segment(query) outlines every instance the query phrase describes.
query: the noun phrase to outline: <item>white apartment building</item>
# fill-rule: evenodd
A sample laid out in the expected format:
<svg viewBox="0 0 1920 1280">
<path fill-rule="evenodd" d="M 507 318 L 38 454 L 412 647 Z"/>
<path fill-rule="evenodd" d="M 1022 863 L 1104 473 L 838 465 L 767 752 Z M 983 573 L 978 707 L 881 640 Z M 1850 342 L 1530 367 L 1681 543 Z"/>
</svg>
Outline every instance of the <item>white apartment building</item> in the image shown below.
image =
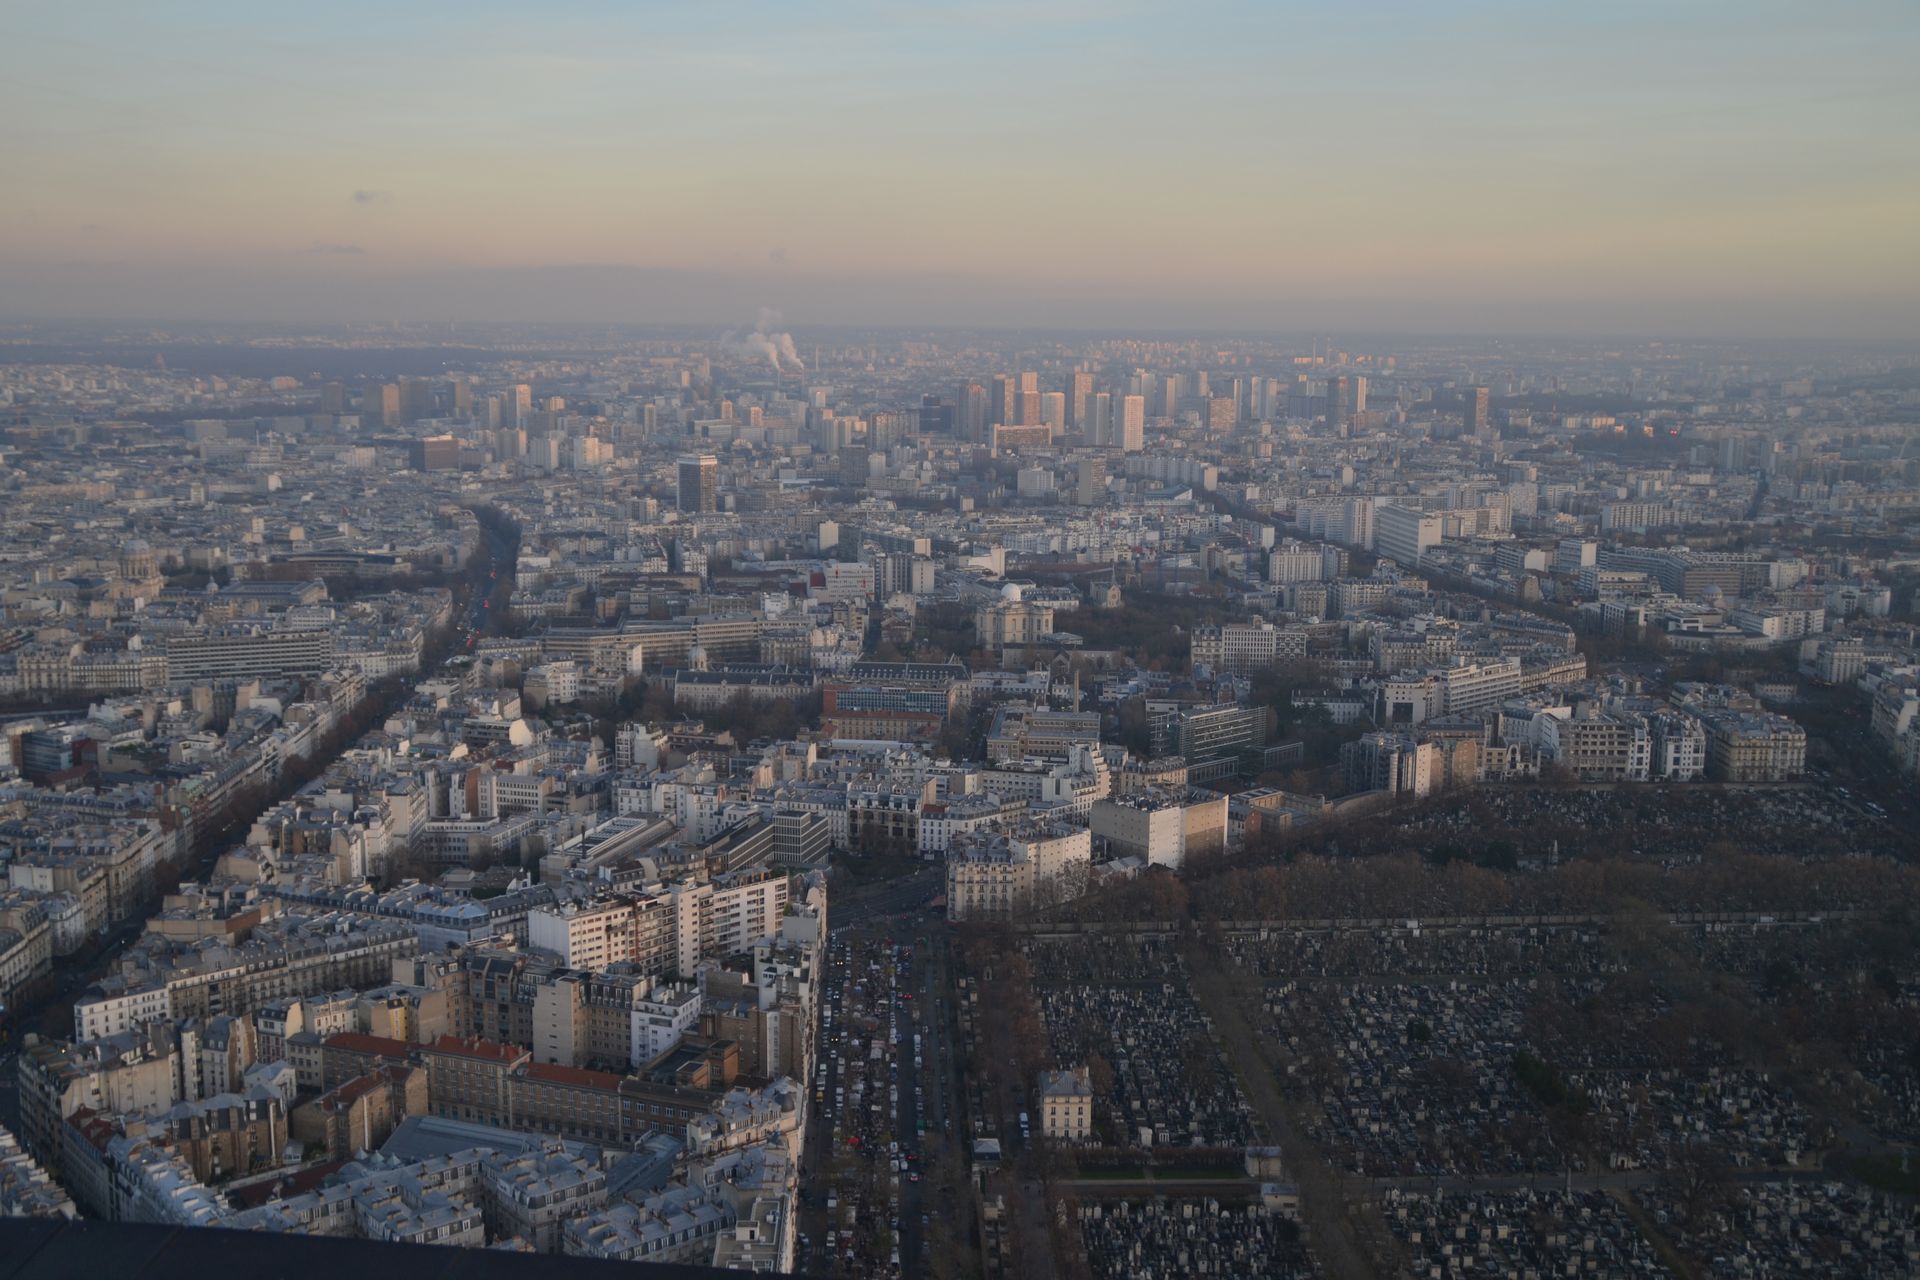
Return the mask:
<svg viewBox="0 0 1920 1280">
<path fill-rule="evenodd" d="M 1295 513 L 1301 527 L 1309 536 L 1360 549 L 1374 550 L 1376 538 L 1375 519 L 1377 502 L 1371 497 L 1337 498 L 1304 501 L 1297 506 Z"/>
<path fill-rule="evenodd" d="M 1851 684 L 1866 672 L 1866 654 L 1864 642 L 1857 638 L 1839 638 L 1820 642 L 1816 653 L 1815 672 L 1819 679 L 1830 685 Z"/>
<path fill-rule="evenodd" d="M 633 767 L 658 768 L 667 752 L 668 736 L 664 730 L 650 728 L 642 724 L 629 724 L 621 728 L 615 735 L 615 762 L 618 767 L 625 768 Z"/>
<path fill-rule="evenodd" d="M 528 913 L 527 932 L 529 946 L 552 953 L 568 968 L 599 971 L 618 963 L 635 961 L 635 900 L 626 896 L 588 901 L 573 901 L 535 908 Z"/>
<path fill-rule="evenodd" d="M 699 991 L 692 986 L 665 985 L 655 987 L 649 995 L 635 999 L 630 1015 L 631 1029 L 630 1060 L 637 1065 L 650 1062 L 669 1050 L 697 1026 L 702 1008 L 702 998 Z"/>
<path fill-rule="evenodd" d="M 852 562 L 832 562 L 824 566 L 823 575 L 824 585 L 814 590 L 819 598 L 830 600 L 872 600 L 877 580 L 872 564 Z"/>
<path fill-rule="evenodd" d="M 1091 813 L 1091 829 L 1114 855 L 1138 857 L 1150 865 L 1180 869 L 1188 856 L 1224 848 L 1227 822 L 1227 798 L 1223 795 L 1181 788 L 1145 788 L 1096 802 Z"/>
<path fill-rule="evenodd" d="M 1079 822 L 1087 821 L 1094 803 L 1110 794 L 1112 789 L 1111 772 L 1105 756 L 1096 748 L 1080 745 L 1072 747 L 1067 763 L 1051 767 L 1041 781 L 1039 805 L 1047 809 L 1049 818 L 1068 813 Z"/>
<path fill-rule="evenodd" d="M 952 920 L 1003 918 L 1039 902 L 1070 899 L 1084 891 L 1092 861 L 1092 835 L 1088 829 L 1059 823 L 1029 825 L 1006 834 L 982 832 L 960 838 L 949 851 L 947 864 L 948 914 Z"/>
<path fill-rule="evenodd" d="M 923 857 L 944 854 L 960 836 L 1016 822 L 1029 810 L 1029 800 L 1005 798 L 994 792 L 979 794 L 932 802 L 923 807 L 918 828 L 918 849 Z"/>
<path fill-rule="evenodd" d="M 1643 782 L 1649 779 L 1652 761 L 1652 738 L 1645 720 L 1630 713 L 1593 711 L 1588 703 L 1579 715 L 1564 719 L 1550 716 L 1540 719 L 1542 754 L 1570 770 L 1583 781 L 1610 781 Z"/>
<path fill-rule="evenodd" d="M 562 660 L 535 667 L 526 673 L 526 693 L 549 704 L 568 704 L 579 700 L 582 688 L 582 672 L 579 664 L 571 660 Z"/>
<path fill-rule="evenodd" d="M 1322 580 L 1326 575 L 1325 556 L 1319 548 L 1295 544 L 1289 544 L 1271 549 L 1268 561 L 1268 582 L 1278 584 Z"/>
<path fill-rule="evenodd" d="M 1425 551 L 1440 544 L 1443 538 L 1444 518 L 1440 513 L 1431 513 L 1384 502 L 1374 510 L 1374 548 L 1380 555 L 1404 566 L 1417 566 L 1423 558 Z"/>
<path fill-rule="evenodd" d="M 690 977 L 705 958 L 729 956 L 750 950 L 762 938 L 779 933 L 788 901 L 788 876 L 765 868 L 750 868 L 704 881 L 684 881 L 643 893 L 629 893 L 534 908 L 527 916 L 528 946 L 554 955 L 568 968 L 597 972 L 619 963 L 632 963 L 647 973 L 671 970 Z"/>
<path fill-rule="evenodd" d="M 85 1044 L 112 1035 L 133 1030 L 150 1021 L 170 1019 L 169 988 L 163 983 L 130 990 L 113 990 L 83 997 L 74 1004 L 75 1040 Z"/>
<path fill-rule="evenodd" d="M 1473 714 L 1497 708 L 1501 703 L 1521 692 L 1521 665 L 1518 658 L 1492 662 L 1467 663 L 1444 669 L 1439 673 L 1444 713 L 1450 715 Z"/>
<path fill-rule="evenodd" d="M 1602 532 L 1631 531 L 1642 531 L 1671 524 L 1676 521 L 1676 510 L 1668 503 L 1636 501 L 1605 503 L 1600 510 L 1600 528 Z"/>
<path fill-rule="evenodd" d="M 705 955 L 724 957 L 751 950 L 763 938 L 779 934 L 789 897 L 789 879 L 785 873 L 766 869 L 750 869 L 713 878 L 710 896 L 706 898 L 708 918 L 701 927 L 709 945 Z"/>
<path fill-rule="evenodd" d="M 1730 613 L 1729 620 L 1744 633 L 1775 641 L 1796 640 L 1824 632 L 1827 614 L 1823 607 L 1814 609 L 1765 608 L 1737 608 Z"/>
<path fill-rule="evenodd" d="M 1434 742 L 1417 742 L 1409 735 L 1393 732 L 1368 733 L 1355 742 L 1347 744 L 1340 751 L 1347 784 L 1356 790 L 1379 791 L 1418 798 L 1431 794 L 1443 770 L 1439 750 Z"/>
<path fill-rule="evenodd" d="M 1306 632 L 1301 628 L 1276 626 L 1259 618 L 1249 622 L 1195 627 L 1191 641 L 1191 660 L 1196 665 L 1206 665 L 1217 671 L 1247 671 L 1270 667 L 1283 660 L 1304 658 L 1306 653 Z"/>
<path fill-rule="evenodd" d="M 329 669 L 334 663 L 334 633 L 330 630 L 276 630 L 252 628 L 171 637 L 165 642 L 168 682 L 179 683 L 212 678 L 319 673 Z"/>
<path fill-rule="evenodd" d="M 949 920 L 1003 919 L 1025 909 L 1032 903 L 1034 878 L 1031 862 L 1023 850 L 1005 841 L 967 839 L 950 849 L 946 865 L 947 913 Z"/>
<path fill-rule="evenodd" d="M 1411 727 L 1443 714 L 1445 707 L 1445 692 L 1439 677 L 1430 672 L 1401 674 L 1381 680 L 1379 684 L 1379 709 L 1376 719 L 1382 725 Z"/>
<path fill-rule="evenodd" d="M 1599 547 L 1598 541 L 1593 539 L 1561 538 L 1556 545 L 1552 566 L 1555 573 L 1576 577 L 1583 569 L 1597 568 Z"/>
<path fill-rule="evenodd" d="M 1652 738 L 1651 776 L 1674 781 L 1692 781 L 1704 776 L 1706 765 L 1706 734 L 1699 721 L 1691 715 L 1676 711 L 1648 716 L 1648 723 Z"/>
</svg>

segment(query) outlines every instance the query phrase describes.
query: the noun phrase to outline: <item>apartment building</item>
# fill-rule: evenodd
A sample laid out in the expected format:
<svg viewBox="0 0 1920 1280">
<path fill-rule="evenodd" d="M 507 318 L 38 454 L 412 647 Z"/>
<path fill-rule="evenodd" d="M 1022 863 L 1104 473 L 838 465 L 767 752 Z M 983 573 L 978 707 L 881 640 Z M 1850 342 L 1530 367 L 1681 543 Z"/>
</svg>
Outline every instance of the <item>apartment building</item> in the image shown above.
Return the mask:
<svg viewBox="0 0 1920 1280">
<path fill-rule="evenodd" d="M 1487 712 L 1521 692 L 1522 671 L 1519 659 L 1507 659 L 1497 661 L 1461 663 L 1438 672 L 1442 691 L 1442 709 L 1447 716 Z"/>
<path fill-rule="evenodd" d="M 1086 828 L 1055 823 L 1026 825 L 1005 832 L 975 833 L 957 838 L 947 854 L 947 916 L 953 920 L 1003 919 L 1044 903 L 1069 900 L 1084 891 L 1092 861 L 1092 832 Z"/>
<path fill-rule="evenodd" d="M 91 988 L 75 1004 L 76 1033 L 84 1040 L 132 1028 L 157 1016 L 175 1019 L 247 1012 L 278 999 L 314 992 L 373 986 L 389 977 L 394 961 L 419 954 L 418 937 L 404 924 L 333 914 L 311 916 L 292 912 L 257 928 L 246 942 L 209 950 L 186 941 L 149 955 L 141 977 L 112 976 Z"/>
<path fill-rule="evenodd" d="M 17 1070 L 22 1141 L 49 1167 L 59 1167 L 67 1119 L 83 1109 L 100 1114 L 158 1114 L 180 1099 L 180 1079 L 176 1048 L 168 1027 L 153 1024 L 136 1033 L 97 1042 L 74 1045 L 28 1036 L 18 1056 Z"/>
<path fill-rule="evenodd" d="M 491 1152 L 482 1164 L 481 1179 L 486 1226 L 493 1240 L 523 1239 L 541 1253 L 559 1253 L 562 1230 L 567 1221 L 603 1208 L 608 1199 L 606 1173 L 586 1158 L 570 1154 L 561 1140 L 549 1138 L 521 1154 Z"/>
<path fill-rule="evenodd" d="M 405 1117 L 428 1112 L 428 1071 L 403 1061 L 388 1064 L 344 1082 L 316 1098 L 295 1107 L 289 1119 L 289 1137 L 305 1144 L 310 1152 L 324 1152 L 336 1160 L 350 1157 L 356 1152 L 377 1150 Z"/>
<path fill-rule="evenodd" d="M 695 894 L 701 911 L 699 927 L 702 944 L 699 956 L 689 961 L 683 944 L 681 976 L 690 977 L 697 969 L 700 959 L 735 955 L 750 950 L 761 939 L 778 934 L 789 901 L 790 881 L 786 872 L 762 867 L 752 867 L 733 872 L 717 874 L 702 887 L 676 888 L 676 900 L 683 894 Z"/>
<path fill-rule="evenodd" d="M 1050 1140 L 1083 1141 L 1092 1137 L 1092 1111 L 1093 1095 L 1088 1068 L 1083 1066 L 1057 1071 L 1042 1071 L 1039 1076 L 1037 1089 L 1042 1134 Z"/>
<path fill-rule="evenodd" d="M 1890 679 L 1881 683 L 1874 689 L 1869 722 L 1872 734 L 1889 750 L 1895 750 L 1902 738 L 1911 732 L 1920 721 L 1920 687 L 1906 680 Z"/>
<path fill-rule="evenodd" d="M 934 791 L 934 784 L 929 781 L 916 787 L 903 781 L 900 785 L 852 788 L 845 793 L 845 812 L 848 849 L 862 853 L 902 854 L 917 849 L 919 842 L 919 824 L 922 808 Z"/>
<path fill-rule="evenodd" d="M 19 989 L 46 976 L 52 970 L 54 933 L 46 901 L 14 890 L 0 897 L 0 1006 L 10 1002 Z"/>
<path fill-rule="evenodd" d="M 1071 748 L 1064 763 L 1031 760 L 1019 763 L 1007 762 L 980 772 L 980 794 L 930 807 L 946 814 L 948 842 L 962 830 L 994 825 L 992 821 L 966 820 L 985 817 L 987 800 L 998 800 L 1002 806 L 1024 805 L 1057 818 L 1068 816 L 1085 821 L 1093 803 L 1112 792 L 1112 773 L 1103 754 L 1084 745 Z"/>
<path fill-rule="evenodd" d="M 857 680 L 829 681 L 823 688 L 823 727 L 837 737 L 894 740 L 929 738 L 937 735 L 955 709 L 962 686 L 956 682 L 943 685 Z"/>
<path fill-rule="evenodd" d="M 1820 642 L 1816 651 L 1815 674 L 1823 682 L 1832 685 L 1851 684 L 1867 671 L 1866 645 L 1858 637 L 1841 637 Z"/>
<path fill-rule="evenodd" d="M 1651 777 L 1674 781 L 1693 781 L 1705 776 L 1707 743 L 1705 730 L 1697 718 L 1684 712 L 1676 710 L 1652 713 L 1646 718 L 1652 739 Z"/>
<path fill-rule="evenodd" d="M 1005 797 L 995 789 L 978 794 L 931 802 L 924 806 L 920 814 L 918 848 L 923 857 L 944 854 L 956 839 L 969 833 L 1005 825 L 1016 821 L 1027 812 L 1032 801 L 1027 797 L 1015 798 Z"/>
<path fill-rule="evenodd" d="M 1248 622 L 1198 626 L 1194 628 L 1190 644 L 1191 661 L 1196 665 L 1204 665 L 1216 671 L 1248 671 L 1266 669 L 1284 662 L 1304 659 L 1307 654 L 1307 633 L 1303 627 L 1281 626 L 1259 619 Z"/>
<path fill-rule="evenodd" d="M 167 682 L 182 683 L 221 678 L 315 674 L 329 670 L 335 662 L 335 634 L 331 629 L 279 630 L 255 627 L 218 630 L 202 635 L 171 636 L 165 643 Z"/>
<path fill-rule="evenodd" d="M 617 1204 L 597 1213 L 568 1219 L 562 1226 L 562 1253 L 571 1256 L 655 1263 L 707 1264 L 712 1258 L 718 1238 L 733 1228 L 737 1215 L 723 1196 L 711 1195 L 699 1188 L 686 1187 L 657 1192 L 635 1201 Z"/>
<path fill-rule="evenodd" d="M 1250 707 L 1228 702 L 1222 705 L 1186 708 L 1149 717 L 1150 749 L 1154 756 L 1179 755 L 1190 764 L 1227 757 L 1263 747 L 1267 741 L 1270 712 L 1266 707 Z"/>
<path fill-rule="evenodd" d="M 1445 522 L 1442 514 L 1427 512 L 1391 503 L 1382 503 L 1374 509 L 1374 548 L 1382 557 L 1408 567 L 1415 567 L 1420 564 L 1427 550 L 1438 546 L 1442 541 Z"/>
<path fill-rule="evenodd" d="M 1274 584 L 1318 581 L 1337 575 L 1339 555 L 1331 549 L 1320 546 L 1289 542 L 1273 548 L 1269 551 L 1267 581 Z"/>
<path fill-rule="evenodd" d="M 1786 717 L 1762 711 L 1708 710 L 1700 714 L 1706 737 L 1707 776 L 1712 780 L 1722 782 L 1775 782 L 1795 780 L 1805 774 L 1806 736 L 1804 729 Z"/>
<path fill-rule="evenodd" d="M 1541 753 L 1572 773 L 1583 782 L 1643 782 L 1650 779 L 1652 763 L 1652 735 L 1645 719 L 1628 712 L 1600 711 L 1591 704 L 1584 704 L 1580 713 L 1570 718 L 1542 717 L 1539 723 Z"/>
<path fill-rule="evenodd" d="M 1225 847 L 1228 803 L 1225 795 L 1189 788 L 1145 788 L 1095 802 L 1091 812 L 1091 831 L 1114 857 L 1135 857 L 1150 865 L 1179 869 L 1188 857 L 1220 851 Z"/>
<path fill-rule="evenodd" d="M 987 737 L 987 760 L 992 763 L 1042 757 L 1065 757 L 1074 746 L 1099 747 L 1101 715 L 1097 712 L 1055 711 L 1040 707 L 1015 705 L 998 708 Z"/>
<path fill-rule="evenodd" d="M 647 970 L 664 957 L 664 952 L 642 955 L 640 919 L 658 910 L 664 921 L 671 916 L 656 898 L 622 895 L 584 900 L 571 900 L 529 910 L 527 921 L 528 946 L 554 954 L 566 968 L 592 971 L 605 969 L 617 964 L 632 964 Z"/>
<path fill-rule="evenodd" d="M 1356 791 L 1377 791 L 1417 798 L 1432 794 L 1440 779 L 1440 750 L 1433 742 L 1420 742 L 1405 733 L 1375 731 L 1341 747 L 1341 759 L 1347 785 Z"/>
<path fill-rule="evenodd" d="M 517 1068 L 530 1064 L 533 1056 L 527 1048 L 495 1042 L 447 1035 L 417 1050 L 429 1073 L 429 1109 L 433 1115 L 497 1125 L 513 1114 L 508 1082 Z"/>
</svg>

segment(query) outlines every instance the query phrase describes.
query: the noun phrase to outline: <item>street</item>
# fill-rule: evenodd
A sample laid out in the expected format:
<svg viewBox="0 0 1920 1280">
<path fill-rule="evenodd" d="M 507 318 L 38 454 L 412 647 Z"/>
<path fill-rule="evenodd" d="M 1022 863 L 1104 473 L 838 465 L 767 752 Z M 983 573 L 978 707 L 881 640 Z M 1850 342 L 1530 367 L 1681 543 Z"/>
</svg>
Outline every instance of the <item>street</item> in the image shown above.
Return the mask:
<svg viewBox="0 0 1920 1280">
<path fill-rule="evenodd" d="M 889 917 L 870 909 L 880 903 L 922 904 L 929 895 L 929 877 L 918 875 L 871 896 L 863 923 L 835 928 L 826 958 L 811 1112 L 804 1147 L 800 1226 L 802 1267 L 810 1271 L 859 1276 L 928 1275 L 934 1212 L 958 1213 L 966 1135 L 957 1119 L 951 1027 L 954 1011 L 946 922 L 920 913 Z"/>
</svg>

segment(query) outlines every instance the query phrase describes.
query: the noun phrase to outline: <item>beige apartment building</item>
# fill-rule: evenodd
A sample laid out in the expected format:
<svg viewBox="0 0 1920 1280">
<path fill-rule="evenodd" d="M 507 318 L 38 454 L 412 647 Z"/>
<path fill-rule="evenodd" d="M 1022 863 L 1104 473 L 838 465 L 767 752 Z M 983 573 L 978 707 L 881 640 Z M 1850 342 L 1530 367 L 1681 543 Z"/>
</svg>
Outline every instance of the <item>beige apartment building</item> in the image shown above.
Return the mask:
<svg viewBox="0 0 1920 1280">
<path fill-rule="evenodd" d="M 1003 832 L 971 832 L 955 839 L 947 854 L 948 917 L 953 920 L 1004 919 L 1045 902 L 1068 900 L 1084 891 L 1092 861 L 1092 834 L 1088 829 L 1064 824 L 1034 824 Z"/>
<path fill-rule="evenodd" d="M 1089 1069 L 1083 1066 L 1065 1070 L 1040 1072 L 1039 1087 L 1041 1132 L 1046 1138 L 1068 1141 L 1079 1141 L 1089 1139 L 1092 1133 L 1092 1092 Z"/>
<path fill-rule="evenodd" d="M 1776 782 L 1797 779 L 1805 773 L 1806 737 L 1804 729 L 1786 717 L 1767 712 L 1726 710 L 1703 712 L 1701 717 L 1707 737 L 1707 774 L 1712 781 L 1737 783 Z"/>
</svg>

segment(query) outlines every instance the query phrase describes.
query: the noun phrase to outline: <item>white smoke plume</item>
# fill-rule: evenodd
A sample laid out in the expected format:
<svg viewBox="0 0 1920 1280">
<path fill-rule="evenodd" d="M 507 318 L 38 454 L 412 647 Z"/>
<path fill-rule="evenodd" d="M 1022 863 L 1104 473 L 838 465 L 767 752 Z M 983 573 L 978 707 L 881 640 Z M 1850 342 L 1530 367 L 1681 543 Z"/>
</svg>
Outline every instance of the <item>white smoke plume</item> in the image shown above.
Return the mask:
<svg viewBox="0 0 1920 1280">
<path fill-rule="evenodd" d="M 804 367 L 791 334 L 776 328 L 780 321 L 779 313 L 763 306 L 751 332 L 744 334 L 731 330 L 721 336 L 721 344 L 729 351 L 740 356 L 766 359 L 776 371 L 788 370 L 804 371 Z"/>
</svg>

